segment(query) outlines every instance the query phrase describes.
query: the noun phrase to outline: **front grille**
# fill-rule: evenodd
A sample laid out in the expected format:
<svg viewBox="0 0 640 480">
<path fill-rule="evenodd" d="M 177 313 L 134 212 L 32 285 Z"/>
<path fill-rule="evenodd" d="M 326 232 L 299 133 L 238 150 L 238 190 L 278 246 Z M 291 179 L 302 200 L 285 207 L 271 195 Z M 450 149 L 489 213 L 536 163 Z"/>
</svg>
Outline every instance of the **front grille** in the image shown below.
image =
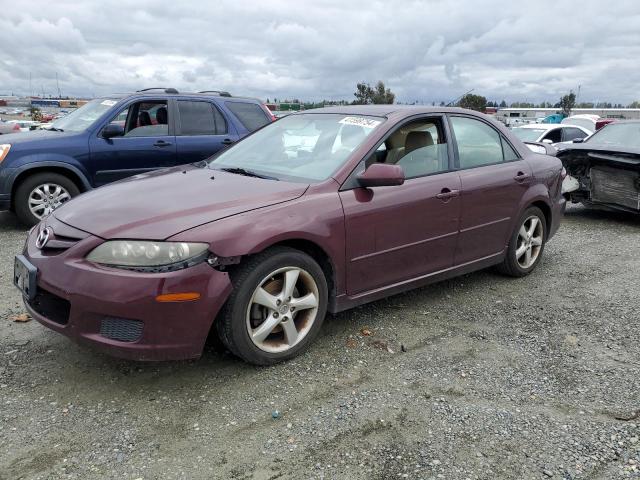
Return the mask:
<svg viewBox="0 0 640 480">
<path fill-rule="evenodd" d="M 37 313 L 49 320 L 64 326 L 68 323 L 70 310 L 70 302 L 39 287 L 38 288 L 35 297 L 29 304 Z"/>
<path fill-rule="evenodd" d="M 143 325 L 144 325 L 142 321 L 118 318 L 108 317 L 102 320 L 101 325 L 100 334 L 105 337 L 111 339 L 124 342 L 134 342 L 140 339 L 142 335 Z"/>
</svg>

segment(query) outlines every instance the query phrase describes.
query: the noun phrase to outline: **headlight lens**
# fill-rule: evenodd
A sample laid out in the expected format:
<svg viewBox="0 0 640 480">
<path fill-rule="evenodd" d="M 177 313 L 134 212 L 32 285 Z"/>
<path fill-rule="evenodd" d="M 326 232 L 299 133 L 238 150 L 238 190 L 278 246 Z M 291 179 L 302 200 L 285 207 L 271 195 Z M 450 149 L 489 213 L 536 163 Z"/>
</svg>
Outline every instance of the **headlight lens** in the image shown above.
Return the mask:
<svg viewBox="0 0 640 480">
<path fill-rule="evenodd" d="M 0 162 L 2 162 L 10 151 L 11 145 L 9 144 L 0 144 Z"/>
<path fill-rule="evenodd" d="M 108 241 L 100 245 L 89 253 L 87 260 L 97 263 L 114 267 L 144 271 L 159 272 L 176 270 L 194 265 L 208 258 L 208 245 L 204 243 L 170 242 L 160 242 L 125 240 Z"/>
</svg>

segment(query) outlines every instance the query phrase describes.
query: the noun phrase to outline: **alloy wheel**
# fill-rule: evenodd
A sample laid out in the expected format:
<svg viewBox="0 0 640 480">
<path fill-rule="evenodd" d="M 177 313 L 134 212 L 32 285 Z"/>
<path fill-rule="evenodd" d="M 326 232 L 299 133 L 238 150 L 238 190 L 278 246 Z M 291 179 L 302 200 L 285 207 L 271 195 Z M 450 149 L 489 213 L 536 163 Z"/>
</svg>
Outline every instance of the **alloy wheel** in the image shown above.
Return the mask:
<svg viewBox="0 0 640 480">
<path fill-rule="evenodd" d="M 319 293 L 317 284 L 311 274 L 299 267 L 284 267 L 273 272 L 263 279 L 255 290 L 253 294 L 246 313 L 246 326 L 250 337 L 255 346 L 264 351 L 271 353 L 282 353 L 294 347 L 308 334 L 317 318 L 319 302 Z"/>
<path fill-rule="evenodd" d="M 30 193 L 28 199 L 29 208 L 32 214 L 39 220 L 48 215 L 54 210 L 67 201 L 71 199 L 69 192 L 63 186 L 53 183 L 45 183 L 35 187 Z"/>
<path fill-rule="evenodd" d="M 541 220 L 538 216 L 532 215 L 525 219 L 518 232 L 517 244 L 515 254 L 518 265 L 524 269 L 529 269 L 535 264 L 540 254 L 543 242 L 544 229 Z"/>
</svg>

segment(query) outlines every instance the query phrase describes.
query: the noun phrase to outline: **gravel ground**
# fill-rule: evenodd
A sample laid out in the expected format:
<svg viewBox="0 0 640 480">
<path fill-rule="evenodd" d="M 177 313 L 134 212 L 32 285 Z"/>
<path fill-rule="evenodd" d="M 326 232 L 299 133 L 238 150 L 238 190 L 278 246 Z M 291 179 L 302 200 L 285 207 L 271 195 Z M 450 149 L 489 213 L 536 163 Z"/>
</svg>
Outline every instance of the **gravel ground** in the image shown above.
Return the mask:
<svg viewBox="0 0 640 480">
<path fill-rule="evenodd" d="M 516 280 L 483 271 L 371 304 L 330 318 L 310 351 L 296 360 L 270 368 L 251 367 L 223 353 L 209 349 L 200 361 L 162 364 L 140 364 L 112 359 L 75 344 L 34 322 L 16 323 L 9 318 L 24 311 L 20 297 L 11 285 L 12 256 L 20 250 L 25 234 L 11 214 L 0 215 L 0 480 L 29 478 L 208 479 L 351 479 L 599 479 L 640 478 L 640 237 L 640 218 L 596 212 L 571 207 L 559 233 L 547 247 L 543 264 L 529 277 Z"/>
</svg>

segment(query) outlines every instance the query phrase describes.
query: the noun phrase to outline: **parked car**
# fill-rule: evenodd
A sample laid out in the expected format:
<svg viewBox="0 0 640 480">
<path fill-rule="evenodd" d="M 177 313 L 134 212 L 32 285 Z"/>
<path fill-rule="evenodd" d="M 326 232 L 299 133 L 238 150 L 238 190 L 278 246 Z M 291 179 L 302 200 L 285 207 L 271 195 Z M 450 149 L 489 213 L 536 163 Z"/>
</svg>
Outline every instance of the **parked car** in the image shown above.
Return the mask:
<svg viewBox="0 0 640 480">
<path fill-rule="evenodd" d="M 582 127 L 592 133 L 596 131 L 596 127 L 597 121 L 601 118 L 597 115 L 589 114 L 580 114 L 574 115 L 564 118 L 561 122 L 563 124 L 577 125 Z"/>
<path fill-rule="evenodd" d="M 0 164 L 0 210 L 13 209 L 24 224 L 33 225 L 63 203 L 82 192 L 126 177 L 153 170 L 202 160 L 271 121 L 271 115 L 259 100 L 232 96 L 225 92 L 178 93 L 176 89 L 149 89 L 132 94 L 116 95 L 94 100 L 45 127 L 49 131 L 37 131 L 24 135 L 2 137 L 4 155 Z"/>
<path fill-rule="evenodd" d="M 46 327 L 112 354 L 136 360 L 162 360 L 200 357 L 207 336 L 215 331 L 231 352 L 253 364 L 270 364 L 293 357 L 306 349 L 320 329 L 326 312 L 337 312 L 419 286 L 494 265 L 516 278 L 530 274 L 539 263 L 546 243 L 558 229 L 566 202 L 561 194 L 562 166 L 557 158 L 533 153 L 507 129 L 483 114 L 462 109 L 381 105 L 324 108 L 283 117 L 205 162 L 141 175 L 85 194 L 58 209 L 30 231 L 23 255 L 15 258 L 15 282 L 24 295 L 28 312 Z M 311 138 L 310 132 L 317 133 L 312 149 L 307 142 L 286 142 L 287 136 Z"/>
<path fill-rule="evenodd" d="M 16 123 L 0 121 L 0 135 L 3 135 L 19 133 L 21 130 L 20 126 Z"/>
<path fill-rule="evenodd" d="M 634 213 L 640 213 L 640 120 L 620 120 L 603 127 L 587 139 L 576 143 L 561 146 L 558 155 L 569 175 L 567 179 L 572 178 L 576 186 L 568 196 L 573 203 L 582 203 L 587 206 L 615 210 L 621 210 Z"/>
<path fill-rule="evenodd" d="M 41 125 L 41 122 L 29 120 L 9 120 L 8 123 L 12 123 L 13 124 L 18 125 L 18 130 L 24 132 L 25 132 L 36 129 L 37 128 Z"/>
<path fill-rule="evenodd" d="M 587 138 L 592 132 L 578 125 L 564 124 L 530 124 L 512 128 L 512 132 L 524 142 L 548 143 L 553 145 L 563 142 L 572 141 L 577 138 Z"/>
</svg>

